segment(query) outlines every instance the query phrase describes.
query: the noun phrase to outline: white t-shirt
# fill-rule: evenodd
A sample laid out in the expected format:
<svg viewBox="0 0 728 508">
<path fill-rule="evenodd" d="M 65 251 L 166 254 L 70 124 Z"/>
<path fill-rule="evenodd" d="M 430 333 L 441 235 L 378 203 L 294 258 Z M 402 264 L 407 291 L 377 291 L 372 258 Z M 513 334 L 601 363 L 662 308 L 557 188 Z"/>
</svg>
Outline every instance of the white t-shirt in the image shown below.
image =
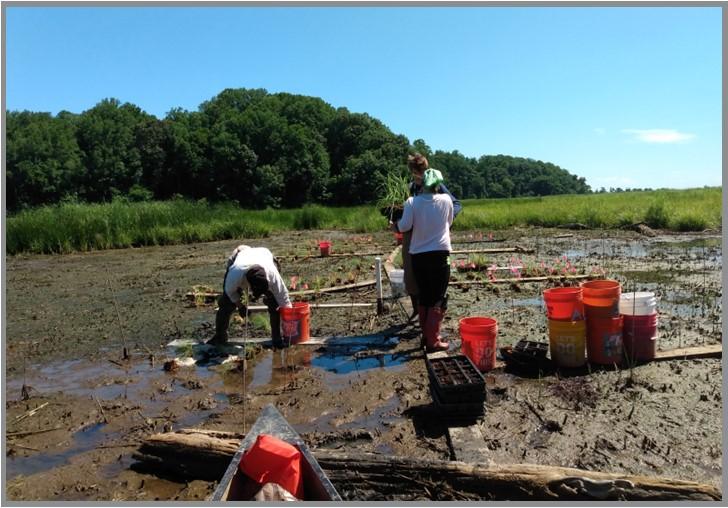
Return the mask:
<svg viewBox="0 0 728 508">
<path fill-rule="evenodd" d="M 225 292 L 233 303 L 238 303 L 242 292 L 247 291 L 249 286 L 246 276 L 247 271 L 254 265 L 260 266 L 265 272 L 269 288 L 280 307 L 290 307 L 291 305 L 287 289 L 274 263 L 272 253 L 265 247 L 253 248 L 240 245 L 237 255 L 228 270 L 224 286 Z"/>
<path fill-rule="evenodd" d="M 409 252 L 411 254 L 435 251 L 451 251 L 451 246 L 449 229 L 453 221 L 454 216 L 452 199 L 446 194 L 436 194 L 424 193 L 414 197 L 410 197 L 405 203 L 402 217 L 398 223 L 398 231 L 407 231 L 412 229 L 412 233 Z"/>
</svg>

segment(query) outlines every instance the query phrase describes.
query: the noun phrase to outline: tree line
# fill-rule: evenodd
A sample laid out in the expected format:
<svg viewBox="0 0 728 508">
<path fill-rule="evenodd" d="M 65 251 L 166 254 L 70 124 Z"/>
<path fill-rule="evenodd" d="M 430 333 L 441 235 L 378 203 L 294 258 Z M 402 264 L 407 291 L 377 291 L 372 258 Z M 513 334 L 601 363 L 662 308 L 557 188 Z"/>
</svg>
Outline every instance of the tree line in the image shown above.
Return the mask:
<svg viewBox="0 0 728 508">
<path fill-rule="evenodd" d="M 6 111 L 6 160 L 7 210 L 11 211 L 64 201 L 105 202 L 121 197 L 134 201 L 180 197 L 234 202 L 245 208 L 296 207 L 309 203 L 332 205 L 354 205 L 374 202 L 388 174 L 407 175 L 406 156 L 416 149 L 429 157 L 431 166 L 441 170 L 451 191 L 460 198 L 511 197 L 591 192 L 584 180 L 551 163 L 504 155 L 485 155 L 478 158 L 468 158 L 458 152 L 432 151 L 422 139 L 411 142 L 404 136 L 393 133 L 385 124 L 365 113 L 354 113 L 345 108 L 334 108 L 319 98 L 283 93 L 270 94 L 265 89 L 226 89 L 194 111 L 173 109 L 161 120 L 132 104 L 107 98 L 80 114 L 63 111 L 54 116 L 46 112 Z"/>
</svg>

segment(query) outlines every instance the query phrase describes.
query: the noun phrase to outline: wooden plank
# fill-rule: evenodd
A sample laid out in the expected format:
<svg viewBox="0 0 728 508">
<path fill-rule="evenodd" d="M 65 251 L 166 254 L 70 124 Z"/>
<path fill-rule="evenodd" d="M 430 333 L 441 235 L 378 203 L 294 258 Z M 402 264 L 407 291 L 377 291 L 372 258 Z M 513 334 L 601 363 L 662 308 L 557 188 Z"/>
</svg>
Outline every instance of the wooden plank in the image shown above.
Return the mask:
<svg viewBox="0 0 728 508">
<path fill-rule="evenodd" d="M 299 261 L 318 258 L 332 258 L 355 257 L 378 256 L 384 254 L 383 252 L 360 252 L 355 253 L 331 253 L 326 256 L 323 256 L 319 254 L 288 255 L 276 256 L 280 259 L 296 260 Z"/>
<path fill-rule="evenodd" d="M 377 282 L 373 279 L 366 281 L 339 286 L 311 290 L 293 291 L 289 292 L 289 296 L 300 296 L 334 292 L 365 287 L 374 285 Z M 190 292 L 185 294 L 187 298 L 192 299 L 199 296 L 202 297 L 216 297 L 220 295 L 220 292 Z"/>
<path fill-rule="evenodd" d="M 532 253 L 536 251 L 533 249 L 528 249 L 521 247 L 512 247 L 510 248 L 500 248 L 480 249 L 452 250 L 450 253 L 451 255 L 460 254 L 489 253 Z"/>
<path fill-rule="evenodd" d="M 674 349 L 656 352 L 655 357 L 653 361 L 663 361 L 677 359 L 722 358 L 722 344 L 712 344 L 714 345 L 702 346 L 698 346 Z"/>
<path fill-rule="evenodd" d="M 356 341 L 356 345 L 380 345 L 387 339 L 382 335 L 371 335 L 369 336 L 339 336 L 317 337 L 311 337 L 305 342 L 299 343 L 293 346 L 318 346 L 354 340 Z M 271 346 L 273 340 L 269 337 L 252 337 L 246 339 L 242 337 L 233 337 L 228 339 L 226 346 L 232 347 L 239 346 L 246 344 L 257 344 Z M 195 346 L 214 348 L 215 346 L 197 342 L 193 339 L 176 339 L 166 345 L 170 347 Z"/>
<path fill-rule="evenodd" d="M 376 305 L 375 303 L 310 303 L 309 306 L 311 308 L 348 308 L 355 307 L 359 308 L 372 307 Z M 267 311 L 268 307 L 264 305 L 255 305 L 251 306 L 248 306 L 248 311 Z"/>
<path fill-rule="evenodd" d="M 448 427 L 448 432 L 451 451 L 456 461 L 483 464 L 488 463 L 489 450 L 486 445 L 479 424 L 462 427 Z"/>
<path fill-rule="evenodd" d="M 578 280 L 595 278 L 595 275 L 573 275 L 569 276 L 553 276 L 531 277 L 512 278 L 488 280 L 471 280 L 450 282 L 448 286 L 453 286 L 457 287 L 461 286 L 476 285 L 498 284 L 507 283 L 518 283 L 535 282 L 550 281 L 557 282 L 563 280 Z"/>
</svg>

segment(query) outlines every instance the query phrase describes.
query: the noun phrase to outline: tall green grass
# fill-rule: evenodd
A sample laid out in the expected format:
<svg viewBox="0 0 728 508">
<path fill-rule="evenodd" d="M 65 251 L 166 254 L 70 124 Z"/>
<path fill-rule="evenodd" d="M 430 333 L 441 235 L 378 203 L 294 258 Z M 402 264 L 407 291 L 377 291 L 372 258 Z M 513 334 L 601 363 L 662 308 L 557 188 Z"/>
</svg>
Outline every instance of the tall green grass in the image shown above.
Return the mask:
<svg viewBox="0 0 728 508">
<path fill-rule="evenodd" d="M 374 206 L 332 208 L 312 205 L 297 209 L 245 211 L 232 204 L 209 204 L 204 201 L 173 200 L 164 202 L 131 203 L 120 201 L 104 204 L 81 204 L 67 203 L 28 210 L 6 218 L 6 249 L 8 254 L 28 253 L 61 253 L 149 245 L 164 245 L 238 238 L 261 238 L 281 231 L 315 229 L 345 229 L 360 233 L 386 230 L 387 221 Z M 722 188 L 698 189 L 539 197 L 511 199 L 465 200 L 463 210 L 453 225 L 455 230 L 486 229 L 496 230 L 519 226 L 552 227 L 567 223 L 581 223 L 594 228 L 615 228 L 643 221 L 653 227 L 682 231 L 694 231 L 721 227 Z"/>
<path fill-rule="evenodd" d="M 620 193 L 609 193 L 582 195 L 567 195 L 511 199 L 468 200 L 463 203 L 463 210 L 453 225 L 455 230 L 488 229 L 504 229 L 517 226 L 553 227 L 570 223 L 580 223 L 592 228 L 618 228 L 641 222 L 655 228 L 683 231 L 701 231 L 708 228 L 720 228 L 722 224 L 721 214 L 722 188 L 710 188 L 679 190 L 666 190 Z"/>
</svg>

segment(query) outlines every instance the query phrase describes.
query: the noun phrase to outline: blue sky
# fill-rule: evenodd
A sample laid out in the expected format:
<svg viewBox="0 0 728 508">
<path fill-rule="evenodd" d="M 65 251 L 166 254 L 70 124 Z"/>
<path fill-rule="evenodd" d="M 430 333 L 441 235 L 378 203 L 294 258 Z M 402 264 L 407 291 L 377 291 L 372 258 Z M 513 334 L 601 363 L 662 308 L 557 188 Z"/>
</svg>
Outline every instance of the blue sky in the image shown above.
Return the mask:
<svg viewBox="0 0 728 508">
<path fill-rule="evenodd" d="M 132 103 L 162 119 L 171 108 L 194 109 L 226 88 L 258 88 L 320 97 L 333 106 L 370 114 L 412 141 L 421 137 L 434 149 L 457 150 L 468 156 L 507 154 L 551 162 L 586 179 L 592 187 L 693 187 L 722 184 L 721 163 L 721 7 L 438 7 L 430 6 L 408 7 L 132 7 L 6 6 L 6 108 L 12 110 L 83 112 L 108 96 Z"/>
</svg>

